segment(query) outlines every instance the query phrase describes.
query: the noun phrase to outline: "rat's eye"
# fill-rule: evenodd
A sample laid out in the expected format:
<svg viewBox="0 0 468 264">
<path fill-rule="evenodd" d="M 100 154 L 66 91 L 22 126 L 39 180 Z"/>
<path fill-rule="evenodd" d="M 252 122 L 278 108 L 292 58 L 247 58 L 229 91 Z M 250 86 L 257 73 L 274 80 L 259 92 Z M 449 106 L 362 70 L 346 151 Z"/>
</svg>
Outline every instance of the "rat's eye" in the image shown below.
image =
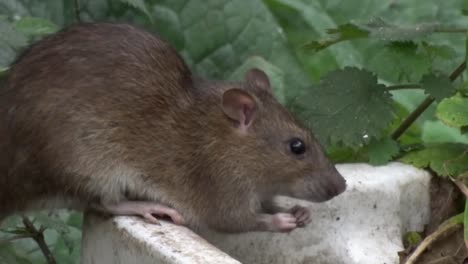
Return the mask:
<svg viewBox="0 0 468 264">
<path fill-rule="evenodd" d="M 306 147 L 304 142 L 300 139 L 298 138 L 294 138 L 290 140 L 289 145 L 291 152 L 297 155 L 305 154 L 303 153 L 306 151 Z"/>
</svg>

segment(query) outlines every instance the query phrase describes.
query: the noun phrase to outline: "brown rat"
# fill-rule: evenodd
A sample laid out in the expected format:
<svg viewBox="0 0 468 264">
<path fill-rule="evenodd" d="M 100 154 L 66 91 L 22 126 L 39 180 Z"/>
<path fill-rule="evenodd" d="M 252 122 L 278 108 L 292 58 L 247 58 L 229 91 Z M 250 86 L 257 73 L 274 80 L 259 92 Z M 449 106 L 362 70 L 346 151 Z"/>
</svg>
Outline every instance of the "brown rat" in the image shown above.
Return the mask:
<svg viewBox="0 0 468 264">
<path fill-rule="evenodd" d="M 0 147 L 4 150 L 0 157 L 0 219 L 12 213 L 39 208 L 63 207 L 76 208 L 90 207 L 119 215 L 140 215 L 149 221 L 157 223 L 155 215 L 168 215 L 175 223 L 186 224 L 193 228 L 204 226 L 227 232 L 266 231 L 289 231 L 308 222 L 309 212 L 304 208 L 297 206 L 283 213 L 271 202 L 274 195 L 284 195 L 316 202 L 326 201 L 343 192 L 346 187 L 345 181 L 325 155 L 322 148 L 310 131 L 306 128 L 273 97 L 267 75 L 256 68 L 246 73 L 244 82 L 233 82 L 206 80 L 193 75 L 177 52 L 166 42 L 157 36 L 131 25 L 108 23 L 85 23 L 72 26 L 49 36 L 32 45 L 20 55 L 11 68 L 0 98 Z"/>
</svg>

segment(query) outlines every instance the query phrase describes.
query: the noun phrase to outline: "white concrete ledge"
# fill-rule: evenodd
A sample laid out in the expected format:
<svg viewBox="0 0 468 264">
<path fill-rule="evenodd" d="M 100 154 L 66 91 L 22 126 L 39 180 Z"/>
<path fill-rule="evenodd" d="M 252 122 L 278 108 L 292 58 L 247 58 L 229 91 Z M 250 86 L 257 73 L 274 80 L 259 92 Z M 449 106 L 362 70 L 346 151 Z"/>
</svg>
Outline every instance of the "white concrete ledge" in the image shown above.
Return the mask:
<svg viewBox="0 0 468 264">
<path fill-rule="evenodd" d="M 288 234 L 280 233 L 267 233 L 221 234 L 208 230 L 200 231 L 201 238 L 185 228 L 165 222 L 160 226 L 147 224 L 137 218 L 127 217 L 118 217 L 111 220 L 103 220 L 93 216 L 86 216 L 83 232 L 83 264 L 134 263 L 213 263 L 278 264 L 301 263 L 324 264 L 399 264 L 397 252 L 403 249 L 401 238 L 405 231 L 421 231 L 429 219 L 429 187 L 430 175 L 425 171 L 400 163 L 391 163 L 384 166 L 373 167 L 366 164 L 345 164 L 336 166 L 347 180 L 348 188 L 345 193 L 326 203 L 316 204 L 281 197 L 278 201 L 287 208 L 297 203 L 311 208 L 313 220 L 307 227 L 296 230 Z M 217 247 L 230 255 L 220 252 Z M 211 246 L 207 241 L 216 246 Z"/>
<path fill-rule="evenodd" d="M 112 219 L 105 219 L 95 215 L 86 213 L 83 232 L 81 264 L 166 264 L 172 263 L 181 264 L 197 264 L 214 263 L 241 264 L 232 258 L 186 228 L 165 221 L 161 221 L 161 226 L 146 223 L 136 217 L 116 217 Z"/>
</svg>

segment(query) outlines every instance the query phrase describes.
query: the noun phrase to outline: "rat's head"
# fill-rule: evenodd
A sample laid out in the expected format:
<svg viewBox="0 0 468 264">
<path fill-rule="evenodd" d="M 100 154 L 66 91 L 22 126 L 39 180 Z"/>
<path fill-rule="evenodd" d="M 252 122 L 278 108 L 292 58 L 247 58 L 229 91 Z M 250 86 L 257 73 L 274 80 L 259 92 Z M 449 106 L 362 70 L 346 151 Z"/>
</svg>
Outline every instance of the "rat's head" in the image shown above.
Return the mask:
<svg viewBox="0 0 468 264">
<path fill-rule="evenodd" d="M 258 185 L 259 191 L 267 195 L 284 195 L 316 202 L 326 201 L 342 193 L 346 188 L 346 182 L 326 156 L 322 147 L 309 130 L 280 104 L 273 96 L 268 77 L 262 70 L 252 69 L 246 73 L 244 86 L 242 89 L 232 88 L 225 90 L 222 97 L 221 107 L 229 125 L 230 135 L 234 143 L 228 145 L 236 150 L 230 153 L 237 153 L 238 157 L 231 157 L 238 160 L 237 164 L 247 164 L 245 168 L 258 175 L 249 175 Z M 247 163 L 242 159 L 248 159 Z"/>
</svg>

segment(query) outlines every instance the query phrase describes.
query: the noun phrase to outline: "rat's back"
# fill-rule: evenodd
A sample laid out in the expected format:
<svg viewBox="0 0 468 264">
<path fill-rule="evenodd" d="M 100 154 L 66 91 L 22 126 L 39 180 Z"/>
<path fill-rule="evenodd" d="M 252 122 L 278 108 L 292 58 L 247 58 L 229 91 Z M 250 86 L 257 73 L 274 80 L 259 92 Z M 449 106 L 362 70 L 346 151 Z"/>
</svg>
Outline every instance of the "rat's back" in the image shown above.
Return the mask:
<svg viewBox="0 0 468 264">
<path fill-rule="evenodd" d="M 83 177 L 93 170 L 97 178 L 109 176 L 109 169 L 125 157 L 125 151 L 118 142 L 135 139 L 137 134 L 148 130 L 148 115 L 157 124 L 158 118 L 167 116 L 173 105 L 183 106 L 190 99 L 188 89 L 191 85 L 191 74 L 184 62 L 170 45 L 155 35 L 127 24 L 101 23 L 91 23 L 72 26 L 49 36 L 32 45 L 20 55 L 12 66 L 1 94 L 0 131 L 3 135 L 0 139 L 0 146 L 6 150 L 0 160 L 0 212 L 23 208 L 29 199 L 50 199 L 49 194 L 64 194 L 70 192 L 86 200 L 102 198 L 100 193 L 89 193 L 89 188 L 96 180 Z M 18 198 L 19 193 L 25 197 Z"/>
</svg>

